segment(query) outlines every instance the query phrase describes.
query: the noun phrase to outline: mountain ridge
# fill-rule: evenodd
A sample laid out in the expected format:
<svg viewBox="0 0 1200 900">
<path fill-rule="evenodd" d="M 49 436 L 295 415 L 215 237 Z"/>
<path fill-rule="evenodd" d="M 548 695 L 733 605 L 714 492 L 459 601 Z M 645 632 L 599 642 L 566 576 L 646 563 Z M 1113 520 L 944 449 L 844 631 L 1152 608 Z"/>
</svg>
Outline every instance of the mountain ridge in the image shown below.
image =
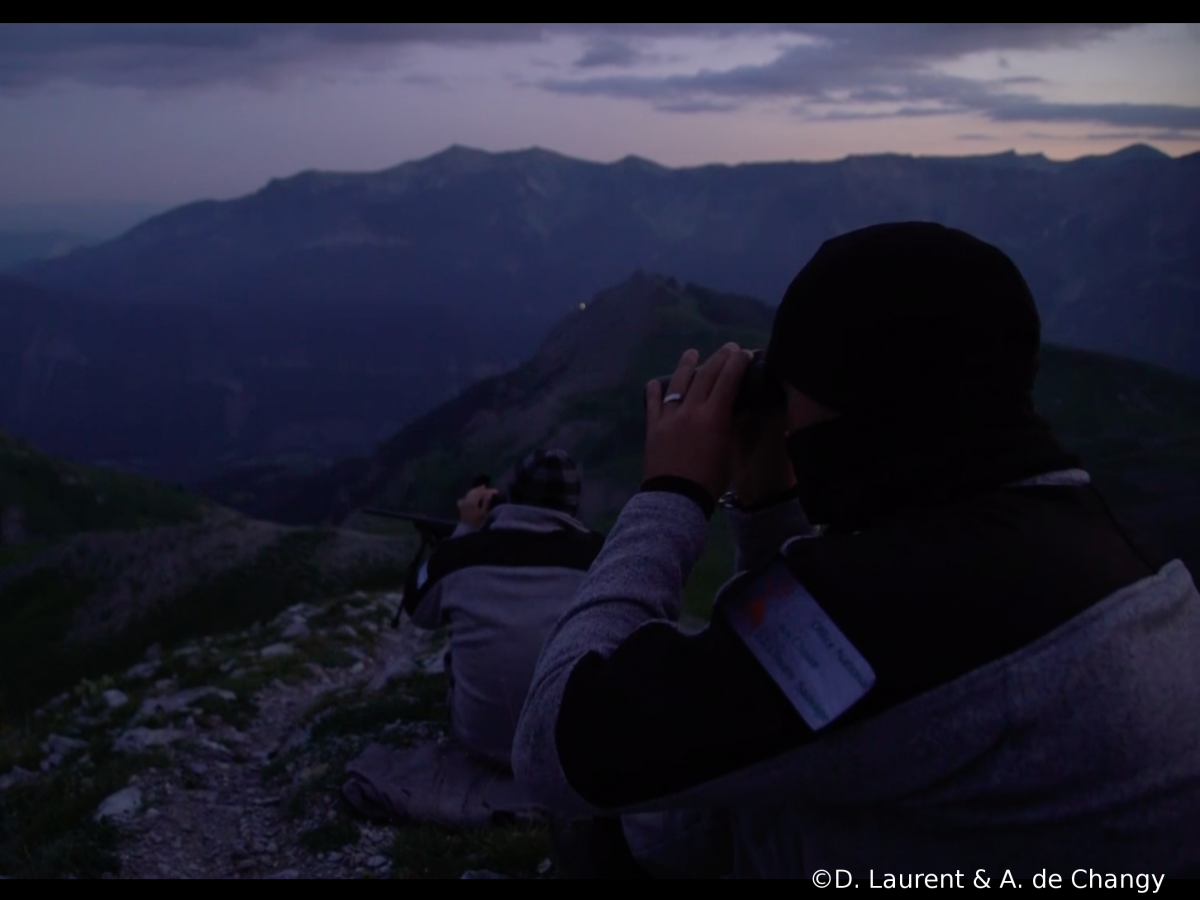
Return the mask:
<svg viewBox="0 0 1200 900">
<path fill-rule="evenodd" d="M 436 515 L 452 515 L 452 502 L 474 475 L 487 470 L 499 486 L 522 455 L 539 447 L 560 446 L 572 453 L 581 467 L 585 486 L 580 514 L 596 527 L 605 528 L 639 484 L 644 424 L 640 393 L 648 378 L 671 372 L 683 350 L 694 346 L 706 355 L 730 339 L 750 348 L 765 346 L 775 312 L 768 303 L 641 271 L 603 292 L 558 322 L 535 353 L 508 372 L 485 379 L 409 423 L 366 455 L 344 460 L 310 475 L 288 476 L 285 467 L 233 471 L 200 487 L 207 495 L 261 517 L 294 524 L 328 524 L 356 528 L 358 507 L 388 505 Z M 1200 381 L 1129 359 L 1044 344 L 1037 390 L 1038 407 L 1070 450 L 1078 451 L 1112 501 L 1155 537 L 1200 566 Z"/>
<path fill-rule="evenodd" d="M 88 311 L 89 328 L 64 325 L 61 313 L 14 307 L 0 283 L 0 318 L 18 319 L 0 339 L 0 422 L 64 457 L 110 461 L 189 481 L 233 464 L 295 454 L 323 463 L 368 452 L 381 437 L 479 379 L 509 369 L 532 353 L 560 317 L 635 270 L 669 272 L 686 281 L 774 302 L 824 239 L 864 225 L 905 219 L 936 221 L 971 232 L 1006 251 L 1025 274 L 1040 308 L 1047 341 L 1138 359 L 1200 377 L 1200 172 L 1189 159 L 1109 157 L 1063 163 L 1009 154 L 949 159 L 875 155 L 830 162 L 752 164 L 675 169 L 639 162 L 592 163 L 537 149 L 496 155 L 460 148 L 377 173 L 300 173 L 233 201 L 202 201 L 152 219 L 119 240 L 22 270 L 26 282 L 70 297 Z M 156 343 L 177 348 L 159 359 L 130 338 L 139 320 L 159 322 Z M 46 361 L 48 345 L 79 347 L 76 357 Z M 63 410 L 75 408 L 80 423 L 68 429 Z"/>
</svg>

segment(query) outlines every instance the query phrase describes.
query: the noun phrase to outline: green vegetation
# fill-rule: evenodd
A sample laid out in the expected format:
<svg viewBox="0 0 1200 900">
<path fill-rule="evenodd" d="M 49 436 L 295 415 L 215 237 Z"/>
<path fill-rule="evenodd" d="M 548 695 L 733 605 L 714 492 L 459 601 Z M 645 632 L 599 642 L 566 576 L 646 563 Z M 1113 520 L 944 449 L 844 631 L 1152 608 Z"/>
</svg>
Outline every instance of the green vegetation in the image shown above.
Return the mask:
<svg viewBox="0 0 1200 900">
<path fill-rule="evenodd" d="M 87 664 L 63 644 L 74 614 L 92 592 L 95 584 L 86 580 L 65 580 L 56 569 L 43 568 L 4 588 L 0 612 L 0 725 L 14 713 L 27 712 L 56 693 L 67 688 L 85 676 L 103 674 L 108 669 Z"/>
<path fill-rule="evenodd" d="M 339 818 L 333 822 L 322 824 L 303 833 L 300 837 L 300 843 L 312 852 L 321 853 L 340 851 L 345 847 L 358 841 L 361 833 L 358 825 L 351 819 Z"/>
<path fill-rule="evenodd" d="M 726 343 L 734 342 L 745 348 L 765 347 L 770 332 L 772 312 L 762 304 L 739 298 L 705 292 L 689 287 L 688 293 L 681 295 L 677 303 L 656 310 L 654 325 L 648 336 L 634 349 L 626 381 L 637 389 L 636 397 L 640 397 L 641 387 L 651 378 L 672 373 L 678 364 L 680 355 L 689 348 L 696 348 L 705 359 Z"/>
<path fill-rule="evenodd" d="M 339 810 L 334 818 L 303 830 L 299 841 L 312 852 L 337 852 L 359 840 L 360 826 L 349 816 L 341 798 L 346 763 L 373 742 L 407 747 L 416 739 L 433 739 L 447 728 L 445 701 L 447 682 L 443 674 L 419 674 L 396 680 L 378 694 L 366 694 L 357 690 L 335 691 L 318 700 L 304 716 L 311 725 L 309 742 L 275 759 L 263 772 L 264 782 L 288 787 L 283 813 L 297 823 L 324 807 Z M 508 876 L 530 878 L 544 875 L 544 861 L 552 856 L 549 835 L 541 824 L 517 823 L 482 829 L 462 829 L 426 823 L 398 825 L 392 851 L 392 878 L 460 878 L 466 869 L 484 869 Z"/>
<path fill-rule="evenodd" d="M 1197 486 L 1200 480 L 1200 384 L 1183 376 L 1102 354 L 1051 347 L 1045 349 L 1037 393 L 1038 408 L 1051 422 L 1064 445 L 1083 456 L 1084 462 L 1112 502 L 1120 506 L 1143 504 L 1162 498 L 1172 484 Z"/>
<path fill-rule="evenodd" d="M 156 767 L 165 767 L 169 761 L 162 753 L 129 756 L 101 752 L 86 762 L 80 761 L 60 768 L 33 785 L 19 785 L 0 795 L 0 874 L 18 879 L 95 878 L 118 870 L 116 854 L 118 834 L 110 824 L 93 822 L 93 814 L 104 799 L 125 786 L 132 775 Z"/>
<path fill-rule="evenodd" d="M 179 488 L 160 484 L 141 477 L 96 467 L 73 465 L 47 457 L 20 441 L 0 432 L 0 514 L 19 515 L 19 525 L 25 541 L 51 543 L 75 534 L 88 531 L 133 530 L 148 526 L 177 524 L 198 520 L 204 508 L 203 502 Z M 0 547 L 0 567 L 21 560 L 11 547 Z"/>
<path fill-rule="evenodd" d="M 330 714 L 321 718 L 312 731 L 312 739 L 316 741 L 373 731 L 398 721 L 431 723 L 443 727 L 448 725 L 445 708 L 445 700 L 448 688 L 445 676 L 441 674 L 414 675 L 380 695 L 355 701 L 343 697 Z"/>
<path fill-rule="evenodd" d="M 277 758 L 263 770 L 264 783 L 286 787 L 285 816 L 297 822 L 309 815 L 319 798 L 341 812 L 333 821 L 314 826 L 302 834 L 301 842 L 315 852 L 332 852 L 358 840 L 358 825 L 347 817 L 341 793 L 347 763 L 373 742 L 409 747 L 414 731 L 441 733 L 447 725 L 445 706 L 447 683 L 442 674 L 416 675 L 394 682 L 378 695 L 352 690 L 331 692 L 315 703 L 304 716 L 311 729 L 308 743 Z"/>
<path fill-rule="evenodd" d="M 552 855 L 551 841 L 545 826 L 526 824 L 470 830 L 423 824 L 401 828 L 396 836 L 392 852 L 393 864 L 392 877 L 406 879 L 459 879 L 465 870 L 487 870 L 512 878 L 532 878 L 539 874 L 539 866 Z"/>
<path fill-rule="evenodd" d="M 66 580 L 57 569 L 41 568 L 4 588 L 4 603 L 0 605 L 0 723 L 27 712 L 81 679 L 124 669 L 138 660 L 151 643 L 168 645 L 197 637 L 235 631 L 272 617 L 293 604 L 347 593 L 356 589 L 369 590 L 403 583 L 403 567 L 386 563 L 330 575 L 315 563 L 316 553 L 336 536 L 332 530 L 300 530 L 285 535 L 247 564 L 230 569 L 204 581 L 134 623 L 117 636 L 101 643 L 79 644 L 65 641 L 74 614 L 96 588 L 91 580 Z M 336 646 L 312 647 L 313 659 L 331 665 L 354 665 Z M 294 664 L 285 659 L 271 662 L 281 668 Z M 190 675 L 199 684 L 204 672 Z"/>
</svg>

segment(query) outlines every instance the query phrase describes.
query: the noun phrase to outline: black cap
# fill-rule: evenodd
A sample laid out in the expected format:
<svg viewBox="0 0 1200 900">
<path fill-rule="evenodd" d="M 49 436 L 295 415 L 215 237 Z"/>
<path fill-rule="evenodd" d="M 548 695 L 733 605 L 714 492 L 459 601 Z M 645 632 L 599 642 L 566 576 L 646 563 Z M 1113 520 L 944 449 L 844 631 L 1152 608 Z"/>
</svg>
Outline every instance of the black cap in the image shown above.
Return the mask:
<svg viewBox="0 0 1200 900">
<path fill-rule="evenodd" d="M 995 247 L 958 230 L 931 223 L 907 222 L 872 226 L 826 241 L 791 283 L 776 314 L 766 360 L 775 374 L 818 403 L 843 414 L 876 413 L 900 405 L 998 405 L 1031 409 L 1040 340 L 1040 321 L 1030 289 L 1012 260 Z"/>
</svg>

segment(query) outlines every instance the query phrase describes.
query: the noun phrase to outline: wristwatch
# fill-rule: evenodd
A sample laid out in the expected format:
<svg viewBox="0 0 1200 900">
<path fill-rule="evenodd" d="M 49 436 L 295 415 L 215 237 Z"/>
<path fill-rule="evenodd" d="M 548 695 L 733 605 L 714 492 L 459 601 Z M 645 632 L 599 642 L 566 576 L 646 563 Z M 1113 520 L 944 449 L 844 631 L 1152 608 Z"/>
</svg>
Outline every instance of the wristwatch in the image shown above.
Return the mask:
<svg viewBox="0 0 1200 900">
<path fill-rule="evenodd" d="M 733 491 L 728 491 L 722 495 L 718 502 L 721 507 L 730 510 L 741 512 L 757 512 L 794 499 L 798 499 L 799 489 L 797 485 L 782 493 L 771 495 L 761 498 L 753 504 L 747 505 L 742 502 Z"/>
</svg>

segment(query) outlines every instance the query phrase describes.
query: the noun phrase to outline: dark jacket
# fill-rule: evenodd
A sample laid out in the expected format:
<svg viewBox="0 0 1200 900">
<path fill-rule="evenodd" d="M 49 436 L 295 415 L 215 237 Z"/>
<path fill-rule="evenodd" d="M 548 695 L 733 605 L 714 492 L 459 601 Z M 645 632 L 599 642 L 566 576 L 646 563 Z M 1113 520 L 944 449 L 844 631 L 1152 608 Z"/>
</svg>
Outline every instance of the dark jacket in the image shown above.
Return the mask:
<svg viewBox="0 0 1200 900">
<path fill-rule="evenodd" d="M 803 877 L 839 868 L 879 882 L 885 873 L 963 873 L 966 887 L 980 868 L 998 884 L 1006 869 L 1025 879 L 1045 868 L 1070 883 L 1074 870 L 1171 875 L 1200 860 L 1200 594 L 1183 564 L 1157 559 L 1118 527 L 1082 472 L 1068 472 L 982 493 L 958 502 L 920 511 L 856 534 L 815 536 L 795 500 L 754 515 L 730 513 L 739 549 L 738 576 L 719 593 L 711 627 L 695 637 L 677 631 L 682 585 L 704 548 L 707 520 L 696 502 L 673 493 L 642 492 L 627 505 L 570 610 L 546 643 L 517 732 L 513 765 L 518 778 L 546 805 L 585 814 L 711 809 L 712 827 L 692 829 L 710 845 L 675 859 L 699 859 L 742 877 Z"/>
</svg>

